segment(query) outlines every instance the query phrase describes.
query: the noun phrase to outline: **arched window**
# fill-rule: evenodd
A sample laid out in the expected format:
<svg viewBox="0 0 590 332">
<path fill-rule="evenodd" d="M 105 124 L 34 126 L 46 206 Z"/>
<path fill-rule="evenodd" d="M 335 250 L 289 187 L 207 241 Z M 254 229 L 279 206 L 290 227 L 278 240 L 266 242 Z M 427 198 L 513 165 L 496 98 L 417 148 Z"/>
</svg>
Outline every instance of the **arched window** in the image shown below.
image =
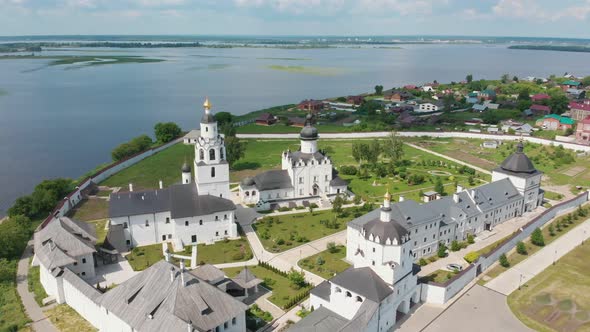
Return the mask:
<svg viewBox="0 0 590 332">
<path fill-rule="evenodd" d="M 204 160 L 204 151 L 205 150 L 201 149 L 199 151 L 199 158 L 200 160 Z"/>
<path fill-rule="evenodd" d="M 211 170 L 211 177 L 215 177 L 215 167 L 212 167 Z"/>
<path fill-rule="evenodd" d="M 205 131 L 208 132 L 208 127 L 205 127 Z"/>
<path fill-rule="evenodd" d="M 356 296 L 356 301 L 358 302 L 362 302 L 363 301 L 361 297 L 360 296 Z"/>
<path fill-rule="evenodd" d="M 209 154 L 209 159 L 211 160 L 215 160 L 215 151 L 214 149 L 210 149 Z"/>
<path fill-rule="evenodd" d="M 250 193 L 248 191 L 245 191 L 245 196 L 248 196 L 246 197 L 250 196 Z"/>
<path fill-rule="evenodd" d="M 346 293 L 346 297 L 352 297 L 352 295 L 348 290 Z"/>
<path fill-rule="evenodd" d="M 336 293 L 341 293 L 342 291 L 340 287 L 336 287 L 335 290 Z"/>
<path fill-rule="evenodd" d="M 224 158 L 224 152 L 223 148 L 220 148 L 220 160 L 223 160 Z"/>
<path fill-rule="evenodd" d="M 257 195 L 256 194 L 256 192 L 254 189 L 251 194 L 253 196 Z"/>
</svg>

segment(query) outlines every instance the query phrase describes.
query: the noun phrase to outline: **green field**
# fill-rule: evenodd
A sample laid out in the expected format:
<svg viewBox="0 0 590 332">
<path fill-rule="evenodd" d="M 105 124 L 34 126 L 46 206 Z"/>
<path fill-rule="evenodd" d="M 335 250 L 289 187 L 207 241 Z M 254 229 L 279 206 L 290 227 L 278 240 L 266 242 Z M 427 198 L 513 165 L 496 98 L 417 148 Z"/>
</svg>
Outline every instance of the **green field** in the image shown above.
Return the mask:
<svg viewBox="0 0 590 332">
<path fill-rule="evenodd" d="M 97 238 L 96 246 L 101 246 L 104 242 L 106 238 L 108 230 L 106 227 L 107 223 L 108 223 L 108 219 L 99 219 L 97 220 L 88 221 L 86 222 L 92 224 L 95 226 Z"/>
<path fill-rule="evenodd" d="M 124 191 L 128 191 L 128 184 L 133 182 L 134 190 L 150 189 L 154 189 L 158 188 L 159 180 L 163 181 L 165 187 L 181 181 L 181 167 L 185 159 L 191 164 L 194 159 L 194 146 L 180 143 L 174 145 L 123 170 L 103 181 L 100 185 L 112 187 L 122 187 Z"/>
<path fill-rule="evenodd" d="M 288 303 L 289 299 L 305 291 L 307 289 L 294 289 L 291 285 L 289 279 L 281 275 L 263 267 L 257 266 L 252 266 L 247 268 L 259 279 L 264 280 L 264 284 L 262 286 L 272 291 L 272 295 L 267 299 L 280 308 L 284 308 L 287 303 Z M 222 269 L 229 278 L 234 277 L 242 271 L 243 267 L 238 267 L 234 268 Z"/>
<path fill-rule="evenodd" d="M 40 266 L 33 266 L 29 268 L 28 277 L 28 290 L 34 294 L 35 301 L 42 307 L 42 300 L 48 296 L 40 281 Z"/>
<path fill-rule="evenodd" d="M 588 331 L 590 327 L 590 299 L 588 295 L 590 291 L 590 266 L 587 259 L 590 254 L 590 245 L 584 244 L 576 248 L 525 284 L 520 290 L 516 290 L 508 296 L 508 304 L 515 315 L 529 327 L 539 331 Z"/>
<path fill-rule="evenodd" d="M 426 282 L 433 282 L 437 283 L 442 284 L 446 282 L 452 278 L 456 273 L 451 271 L 445 270 L 441 270 L 439 269 L 420 279 Z"/>
<path fill-rule="evenodd" d="M 108 203 L 105 199 L 97 198 L 90 198 L 88 199 L 84 199 L 77 204 L 68 214 L 70 218 L 82 221 L 88 221 L 100 219 L 104 219 L 108 218 Z"/>
<path fill-rule="evenodd" d="M 336 274 L 345 270 L 352 265 L 343 260 L 346 256 L 346 247 L 341 245 L 336 247 L 336 251 L 332 253 L 330 251 L 326 250 L 314 255 L 308 257 L 298 262 L 298 265 L 302 268 L 326 279 L 330 279 Z M 324 263 L 319 264 L 323 259 Z M 322 260 L 319 260 L 320 256 Z"/>
<path fill-rule="evenodd" d="M 245 238 L 241 238 L 236 240 L 219 241 L 212 245 L 198 244 L 197 249 L 197 261 L 201 264 L 207 263 L 210 264 L 217 264 L 244 261 L 246 261 L 252 258 L 252 253 L 249 244 Z M 141 271 L 145 269 L 164 258 L 162 251 L 162 244 L 157 244 L 149 245 L 134 248 L 126 258 L 134 271 Z M 184 252 L 180 252 L 176 254 L 191 256 L 192 246 L 186 246 Z M 170 250 L 173 248 L 169 245 Z"/>
<path fill-rule="evenodd" d="M 93 66 L 115 64 L 138 63 L 152 63 L 166 61 L 162 59 L 148 58 L 140 56 L 103 55 L 97 56 L 34 56 L 26 55 L 22 56 L 0 56 L 0 60 L 30 59 L 53 60 L 49 62 L 49 66 L 70 65 Z"/>
<path fill-rule="evenodd" d="M 87 332 L 98 331 L 92 325 L 76 312 L 76 311 L 66 304 L 60 304 L 46 311 L 46 314 L 53 325 L 61 332 Z"/>
<path fill-rule="evenodd" d="M 324 237 L 346 229 L 347 222 L 353 219 L 355 215 L 349 212 L 346 217 L 337 217 L 335 213 L 330 210 L 314 211 L 313 214 L 308 212 L 269 217 L 265 217 L 253 225 L 260 240 L 265 249 L 271 252 L 281 252 L 298 246 L 304 243 Z M 328 228 L 323 222 L 328 221 L 332 222 L 336 218 L 336 224 L 338 228 Z"/>
</svg>

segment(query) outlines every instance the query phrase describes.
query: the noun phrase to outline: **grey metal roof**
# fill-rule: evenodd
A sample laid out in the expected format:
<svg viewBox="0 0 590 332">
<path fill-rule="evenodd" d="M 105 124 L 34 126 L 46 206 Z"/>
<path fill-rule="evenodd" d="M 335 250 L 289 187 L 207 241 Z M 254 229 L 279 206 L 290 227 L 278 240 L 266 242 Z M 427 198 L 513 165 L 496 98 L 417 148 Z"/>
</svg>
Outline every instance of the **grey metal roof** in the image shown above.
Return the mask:
<svg viewBox="0 0 590 332">
<path fill-rule="evenodd" d="M 393 292 L 393 291 L 385 281 L 376 274 L 370 267 L 356 268 L 351 267 L 341 273 L 338 274 L 329 281 L 345 289 L 360 295 L 368 299 L 379 303 Z"/>
<path fill-rule="evenodd" d="M 263 280 L 256 278 L 256 276 L 246 267 L 242 270 L 241 270 L 239 274 L 231 279 L 242 288 L 251 288 L 263 282 L 261 281 Z"/>
<path fill-rule="evenodd" d="M 195 183 L 189 184 L 179 184 L 173 185 L 168 188 L 136 192 L 118 193 L 111 194 L 109 208 L 109 218 L 155 213 L 170 211 L 172 219 L 204 215 L 226 211 L 235 210 L 235 206 L 233 202 L 227 199 L 209 195 L 198 195 L 197 189 Z"/>
<path fill-rule="evenodd" d="M 330 186 L 347 186 L 348 184 L 349 183 L 338 176 L 335 176 L 330 182 Z"/>
<path fill-rule="evenodd" d="M 179 331 L 187 329 L 189 321 L 193 328 L 199 331 L 208 331 L 229 321 L 234 317 L 244 314 L 247 306 L 217 288 L 187 272 L 184 273 L 184 284 L 182 281 L 180 269 L 168 262 L 160 261 L 106 293 L 99 299 L 101 306 L 109 310 L 109 314 L 113 314 L 131 326 L 134 330 L 147 332 L 158 331 Z"/>
<path fill-rule="evenodd" d="M 96 234 L 94 225 L 88 224 L 65 217 L 60 217 L 50 223 L 44 228 L 35 233 L 34 240 L 35 253 L 45 267 L 50 270 L 57 267 L 61 267 L 75 262 L 78 256 L 90 254 L 95 252 Z"/>
<path fill-rule="evenodd" d="M 408 231 L 397 222 L 393 220 L 388 222 L 382 221 L 378 218 L 372 220 L 365 224 L 363 228 L 365 232 L 364 236 L 366 240 L 369 239 L 371 235 L 375 237 L 379 237 L 379 244 L 385 244 L 389 238 L 392 243 L 395 239 L 398 243 L 402 243 L 402 237 L 408 234 Z"/>
<path fill-rule="evenodd" d="M 254 181 L 256 186 L 258 190 L 270 190 L 277 189 L 292 188 L 291 179 L 287 170 L 271 170 L 259 174 L 254 177 Z"/>
<path fill-rule="evenodd" d="M 206 113 L 208 112 L 204 113 L 201 119 L 200 123 L 202 123 L 207 124 L 216 122 L 216 121 L 214 117 L 211 113 Z"/>
<path fill-rule="evenodd" d="M 329 302 L 329 298 L 331 293 L 331 289 L 330 282 L 326 280 L 325 280 L 311 290 L 310 293 L 323 299 Z"/>
<path fill-rule="evenodd" d="M 189 164 L 185 161 L 183 165 L 182 166 L 181 170 L 183 173 L 187 173 L 191 172 L 191 168 Z"/>
<path fill-rule="evenodd" d="M 77 291 L 78 291 L 94 302 L 96 303 L 100 297 L 101 297 L 102 293 L 92 286 L 83 280 L 78 276 L 68 269 L 64 269 L 63 278 L 75 287 Z"/>
<path fill-rule="evenodd" d="M 310 153 L 304 153 L 300 151 L 296 151 L 294 152 L 288 152 L 288 156 L 292 159 L 292 162 L 304 161 L 306 163 L 312 160 L 321 161 L 325 159 L 325 155 L 322 153 L 318 151 L 312 154 Z"/>
<path fill-rule="evenodd" d="M 319 307 L 312 312 L 303 319 L 298 322 L 287 331 L 292 332 L 310 332 L 339 331 L 341 327 L 345 325 L 348 321 L 347 319 L 324 307 Z"/>
<path fill-rule="evenodd" d="M 365 330 L 368 324 L 379 308 L 380 304 L 370 300 L 365 300 L 361 305 L 352 319 L 339 330 L 341 332 L 353 332 Z"/>
<path fill-rule="evenodd" d="M 517 173 L 533 173 L 537 171 L 533 164 L 523 151 L 523 145 L 520 141 L 517 146 L 517 151 L 504 160 L 500 166 L 501 169 L 512 172 Z"/>
<path fill-rule="evenodd" d="M 314 140 L 318 139 L 318 129 L 310 125 L 307 125 L 301 130 L 300 135 L 300 139 L 305 140 Z"/>
<path fill-rule="evenodd" d="M 209 264 L 204 264 L 190 271 L 190 273 L 199 278 L 208 282 L 214 282 L 225 277 L 225 273 L 213 265 Z"/>
</svg>

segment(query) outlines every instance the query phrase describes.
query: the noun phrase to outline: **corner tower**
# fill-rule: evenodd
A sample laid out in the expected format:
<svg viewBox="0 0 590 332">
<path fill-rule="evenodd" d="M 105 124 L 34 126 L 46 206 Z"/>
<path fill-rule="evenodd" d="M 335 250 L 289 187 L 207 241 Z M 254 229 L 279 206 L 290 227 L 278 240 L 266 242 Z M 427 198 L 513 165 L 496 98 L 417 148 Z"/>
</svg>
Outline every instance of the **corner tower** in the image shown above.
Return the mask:
<svg viewBox="0 0 590 332">
<path fill-rule="evenodd" d="M 201 133 L 195 145 L 195 181 L 199 195 L 211 195 L 229 199 L 230 195 L 229 188 L 229 165 L 226 159 L 226 152 L 224 142 L 224 138 L 219 134 L 218 129 L 217 122 L 211 112 L 211 105 L 207 97 L 203 105 L 205 112 L 202 117 L 200 123 Z"/>
</svg>

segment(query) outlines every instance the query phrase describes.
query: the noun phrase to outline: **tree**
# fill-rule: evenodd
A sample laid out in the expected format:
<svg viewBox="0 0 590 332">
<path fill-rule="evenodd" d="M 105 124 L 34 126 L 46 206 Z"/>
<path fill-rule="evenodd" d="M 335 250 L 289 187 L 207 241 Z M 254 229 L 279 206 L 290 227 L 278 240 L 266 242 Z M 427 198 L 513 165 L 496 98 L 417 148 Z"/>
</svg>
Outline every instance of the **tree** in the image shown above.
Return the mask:
<svg viewBox="0 0 590 332">
<path fill-rule="evenodd" d="M 434 190 L 441 195 L 441 196 L 445 194 L 444 190 L 444 186 L 440 177 L 436 177 L 435 183 Z"/>
<path fill-rule="evenodd" d="M 466 79 L 467 83 L 471 83 L 473 80 L 473 76 L 472 74 L 468 74 L 466 77 Z"/>
<path fill-rule="evenodd" d="M 548 106 L 552 107 L 551 108 L 552 113 L 561 114 L 565 112 L 568 108 L 569 102 L 568 98 L 562 93 L 554 93 L 550 94 L 551 98 L 547 101 Z"/>
<path fill-rule="evenodd" d="M 531 237 L 531 243 L 532 243 L 537 246 L 539 246 L 541 247 L 545 245 L 544 238 L 542 232 L 540 228 L 537 228 L 532 232 Z"/>
<path fill-rule="evenodd" d="M 131 141 L 121 144 L 114 149 L 111 153 L 112 157 L 114 161 L 119 161 L 146 150 L 153 144 L 152 140 L 149 136 L 145 135 L 141 135 L 132 139 Z"/>
<path fill-rule="evenodd" d="M 526 255 L 528 254 L 526 246 L 524 242 L 520 241 L 519 241 L 516 248 L 518 253 L 522 255 Z"/>
<path fill-rule="evenodd" d="M 51 211 L 57 203 L 59 201 L 69 194 L 74 188 L 72 180 L 61 178 L 58 179 L 46 180 L 37 185 L 31 195 L 25 196 L 18 198 L 13 206 L 7 210 L 9 216 L 11 217 L 21 215 L 31 218 L 40 217 L 44 217 Z"/>
<path fill-rule="evenodd" d="M 166 143 L 171 141 L 181 135 L 181 131 L 180 127 L 176 124 L 172 122 L 168 122 L 166 123 L 158 123 L 154 126 L 155 136 L 157 141 L 162 143 Z"/>
<path fill-rule="evenodd" d="M 505 254 L 502 254 L 499 258 L 500 265 L 503 267 L 509 267 L 510 265 L 510 263 L 507 258 Z"/>
<path fill-rule="evenodd" d="M 225 142 L 226 158 L 228 163 L 231 168 L 236 161 L 244 157 L 246 148 L 246 143 L 242 141 L 238 138 L 234 136 L 230 136 L 225 138 Z"/>
<path fill-rule="evenodd" d="M 475 185 L 475 181 L 473 176 L 471 175 L 469 175 L 468 180 L 468 184 L 471 186 Z"/>
<path fill-rule="evenodd" d="M 391 162 L 395 163 L 399 161 L 403 158 L 404 152 L 404 148 L 403 150 L 404 145 L 403 141 L 397 133 L 393 131 L 389 135 L 387 140 L 383 146 L 383 151 L 384 155 L 388 157 L 391 161 Z"/>
<path fill-rule="evenodd" d="M 231 137 L 236 136 L 236 127 L 232 124 L 234 123 L 225 123 L 221 125 L 220 126 L 220 132 L 226 137 Z"/>
<path fill-rule="evenodd" d="M 232 114 L 228 112 L 219 112 L 215 114 L 214 117 L 217 122 L 219 126 L 221 126 L 228 123 L 232 123 L 234 118 Z"/>
<path fill-rule="evenodd" d="M 467 242 L 468 244 L 472 244 L 475 243 L 475 242 L 473 234 L 468 234 L 467 237 Z"/>
<path fill-rule="evenodd" d="M 453 240 L 451 243 L 451 251 L 459 251 L 461 249 L 461 245 L 457 242 L 459 241 Z"/>
<path fill-rule="evenodd" d="M 515 82 L 519 82 L 519 78 L 516 76 L 514 76 L 512 80 Z"/>
<path fill-rule="evenodd" d="M 340 196 L 342 195 L 337 195 L 332 203 L 332 211 L 335 213 L 341 213 L 342 211 L 342 207 L 344 203 L 344 199 Z"/>
<path fill-rule="evenodd" d="M 383 86 L 381 85 L 376 85 L 374 89 L 375 89 L 375 95 L 380 95 L 378 96 L 382 95 L 383 91 Z"/>
<path fill-rule="evenodd" d="M 586 87 L 590 86 L 590 76 L 585 76 L 581 81 L 582 85 Z"/>
<path fill-rule="evenodd" d="M 447 248 L 445 244 L 441 242 L 438 247 L 437 256 L 441 258 L 446 257 L 447 253 L 446 255 Z"/>
<path fill-rule="evenodd" d="M 553 225 L 551 224 L 548 229 L 549 231 L 550 236 L 555 236 L 555 231 Z"/>
<path fill-rule="evenodd" d="M 326 263 L 325 262 L 325 261 L 322 256 L 318 256 L 318 258 L 316 260 L 316 264 L 320 266 Z"/>
<path fill-rule="evenodd" d="M 361 164 L 363 155 L 362 148 L 363 144 L 358 142 L 354 142 L 352 146 L 352 155 L 356 162 L 357 161 L 359 163 L 359 167 Z"/>
<path fill-rule="evenodd" d="M 290 282 L 292 287 L 298 289 L 305 286 L 306 284 L 304 272 L 299 272 L 292 268 L 288 274 L 288 278 Z"/>
<path fill-rule="evenodd" d="M 501 77 L 501 82 L 504 84 L 508 83 L 509 79 L 509 75 L 507 74 L 503 74 Z"/>
<path fill-rule="evenodd" d="M 454 102 L 455 104 L 455 99 L 453 95 L 452 94 L 448 94 L 443 97 L 444 113 L 445 112 L 451 112 Z"/>
<path fill-rule="evenodd" d="M 335 242 L 328 242 L 326 245 L 326 249 L 327 249 L 329 253 L 335 253 L 339 250 L 338 249 Z"/>
<path fill-rule="evenodd" d="M 528 101 L 531 100 L 530 94 L 530 90 L 528 88 L 524 88 L 520 90 L 518 94 L 518 98 L 517 98 L 519 101 L 526 100 Z"/>
</svg>

